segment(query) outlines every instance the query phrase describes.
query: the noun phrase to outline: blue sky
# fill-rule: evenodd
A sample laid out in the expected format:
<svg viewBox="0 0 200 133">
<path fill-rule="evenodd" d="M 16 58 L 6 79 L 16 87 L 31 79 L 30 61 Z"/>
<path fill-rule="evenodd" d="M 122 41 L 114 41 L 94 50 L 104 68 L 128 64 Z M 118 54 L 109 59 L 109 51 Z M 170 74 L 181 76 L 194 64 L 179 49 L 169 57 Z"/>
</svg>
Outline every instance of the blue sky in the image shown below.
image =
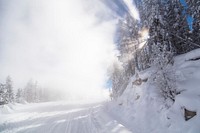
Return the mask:
<svg viewBox="0 0 200 133">
<path fill-rule="evenodd" d="M 180 0 L 181 4 L 185 7 L 184 8 L 183 14 L 187 16 L 187 22 L 189 26 L 189 28 L 192 32 L 193 28 L 192 25 L 194 20 L 191 15 L 192 14 L 185 14 L 188 9 L 188 6 L 185 0 Z"/>
</svg>

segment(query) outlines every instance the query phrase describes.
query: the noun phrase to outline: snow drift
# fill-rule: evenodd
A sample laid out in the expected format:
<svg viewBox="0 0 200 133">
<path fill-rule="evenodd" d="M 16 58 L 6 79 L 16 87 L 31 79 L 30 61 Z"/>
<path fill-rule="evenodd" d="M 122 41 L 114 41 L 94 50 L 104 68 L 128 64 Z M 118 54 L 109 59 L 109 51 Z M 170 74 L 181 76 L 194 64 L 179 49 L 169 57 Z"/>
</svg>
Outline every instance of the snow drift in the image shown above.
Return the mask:
<svg viewBox="0 0 200 133">
<path fill-rule="evenodd" d="M 200 120 L 200 72 L 200 49 L 197 49 L 188 53 L 175 57 L 174 64 L 170 67 L 174 72 L 176 85 L 177 89 L 180 93 L 175 97 L 175 102 L 170 102 L 163 99 L 155 85 L 151 81 L 152 75 L 156 70 L 152 68 L 139 73 L 138 72 L 138 77 L 134 76 L 130 79 L 129 84 L 126 89 L 122 95 L 114 104 L 110 109 L 111 114 L 113 114 L 123 121 L 125 125 L 131 129 L 135 133 L 195 133 L 200 132 L 200 126 L 199 128 Z M 195 115 L 189 119 L 185 119 L 187 111 L 185 110 L 194 112 Z M 142 82 L 138 85 L 133 83 L 139 78 L 144 79 L 148 79 L 146 82 Z"/>
</svg>

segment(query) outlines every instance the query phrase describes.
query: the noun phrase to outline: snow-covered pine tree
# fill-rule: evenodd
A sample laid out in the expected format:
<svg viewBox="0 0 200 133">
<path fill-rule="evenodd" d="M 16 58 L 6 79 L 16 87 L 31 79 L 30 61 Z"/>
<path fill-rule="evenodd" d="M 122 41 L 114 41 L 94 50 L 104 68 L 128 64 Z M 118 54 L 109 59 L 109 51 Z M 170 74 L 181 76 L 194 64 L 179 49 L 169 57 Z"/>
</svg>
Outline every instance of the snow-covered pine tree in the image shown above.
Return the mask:
<svg viewBox="0 0 200 133">
<path fill-rule="evenodd" d="M 5 90 L 6 88 L 6 98 L 7 100 L 6 101 L 10 102 L 8 103 L 14 102 L 14 95 L 13 88 L 13 84 L 12 80 L 10 76 L 9 75 L 6 79 Z"/>
<path fill-rule="evenodd" d="M 113 66 L 113 71 L 111 76 L 112 84 L 112 98 L 115 99 L 116 99 L 121 95 L 120 92 L 122 88 L 121 88 L 124 82 L 123 77 L 124 77 L 123 72 L 123 70 L 121 66 L 119 66 L 119 64 L 114 63 Z"/>
<path fill-rule="evenodd" d="M 22 103 L 23 99 L 23 90 L 22 89 L 18 89 L 16 95 L 16 102 L 18 103 Z"/>
<path fill-rule="evenodd" d="M 34 87 L 33 82 L 31 79 L 27 84 L 25 88 L 24 89 L 24 97 L 27 102 L 34 102 L 34 98 L 33 100 L 34 96 L 34 92 L 33 94 Z"/>
<path fill-rule="evenodd" d="M 9 102 L 7 100 L 6 98 L 6 94 L 7 90 L 5 88 L 5 84 L 0 83 L 0 105 L 3 105 Z"/>
<path fill-rule="evenodd" d="M 44 93 L 43 89 L 38 87 L 38 101 L 40 102 L 45 101 L 43 95 L 44 97 Z"/>
<path fill-rule="evenodd" d="M 117 64 L 113 64 L 113 73 L 111 77 L 112 83 L 112 95 L 114 99 L 121 95 L 126 88 L 128 84 L 129 78 L 134 75 L 136 67 L 137 69 L 138 67 L 138 58 L 137 54 L 138 40 L 138 29 L 137 20 L 136 20 L 129 14 L 127 14 L 124 19 L 120 20 L 119 21 L 118 26 L 119 30 L 118 41 L 117 43 L 120 54 L 118 57 L 119 61 L 123 64 L 120 66 Z"/>
<path fill-rule="evenodd" d="M 119 40 L 118 45 L 118 49 L 120 52 L 119 60 L 123 63 L 123 67 L 124 67 L 126 73 L 129 74 L 129 77 L 133 75 L 135 72 L 135 68 L 136 66 L 138 70 L 139 69 L 138 60 L 138 52 L 137 54 L 138 45 L 139 41 L 138 43 L 139 32 L 138 21 L 134 19 L 131 15 L 127 14 L 124 19 L 125 20 L 121 20 L 119 24 L 120 32 Z M 131 66 L 133 67 L 130 67 Z"/>
<path fill-rule="evenodd" d="M 172 61 L 174 52 L 174 48 L 172 42 L 172 36 L 170 26 L 176 24 L 176 21 L 171 21 L 170 19 L 174 17 L 175 17 L 174 11 L 173 13 L 174 8 L 171 1 L 154 0 L 152 1 L 146 1 L 143 6 L 142 10 L 140 12 L 145 16 L 141 16 L 141 20 L 143 24 L 143 26 L 145 26 L 149 28 L 149 38 L 146 46 L 147 48 L 149 58 L 149 64 L 150 66 L 155 68 L 156 72 L 153 76 L 153 81 L 156 85 L 158 89 L 161 93 L 160 94 L 166 99 L 171 99 L 173 102 L 176 94 L 176 87 L 173 80 L 175 80 L 172 73 L 169 74 L 170 70 L 169 72 L 167 68 Z"/>
<path fill-rule="evenodd" d="M 33 85 L 33 102 L 39 102 L 39 96 L 38 83 L 36 80 L 35 83 Z"/>
</svg>

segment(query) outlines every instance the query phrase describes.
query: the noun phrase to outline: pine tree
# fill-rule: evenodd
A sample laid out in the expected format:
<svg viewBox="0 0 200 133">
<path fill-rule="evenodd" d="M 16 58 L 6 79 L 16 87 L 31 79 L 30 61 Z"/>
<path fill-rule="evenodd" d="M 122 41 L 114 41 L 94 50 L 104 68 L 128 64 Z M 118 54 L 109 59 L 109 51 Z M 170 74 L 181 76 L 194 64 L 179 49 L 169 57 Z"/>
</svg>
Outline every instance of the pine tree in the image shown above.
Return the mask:
<svg viewBox="0 0 200 133">
<path fill-rule="evenodd" d="M 126 88 L 127 83 L 128 85 L 128 80 L 126 79 L 125 74 L 123 69 L 119 64 L 115 63 L 114 65 L 113 63 L 113 71 L 111 79 L 112 81 L 112 95 L 113 99 L 117 99 L 123 92 Z"/>
<path fill-rule="evenodd" d="M 39 102 L 39 93 L 38 84 L 36 80 L 35 83 L 33 85 L 33 102 Z"/>
<path fill-rule="evenodd" d="M 44 100 L 44 90 L 42 88 L 38 88 L 38 102 L 43 102 Z"/>
<path fill-rule="evenodd" d="M 16 101 L 17 103 L 21 103 L 23 100 L 23 93 L 22 89 L 18 89 L 16 95 Z"/>
<path fill-rule="evenodd" d="M 123 66 L 125 70 L 126 75 L 129 77 L 131 77 L 135 72 L 135 67 L 136 69 L 140 69 L 139 67 L 138 56 L 139 52 L 138 54 L 139 35 L 139 32 L 138 21 L 134 19 L 131 15 L 127 14 L 124 20 L 121 20 L 119 24 L 120 32 L 121 32 L 119 38 L 120 38 L 118 44 L 118 48 L 120 52 L 119 60 L 123 63 Z"/>
<path fill-rule="evenodd" d="M 7 100 L 6 97 L 6 93 L 7 91 L 5 87 L 5 84 L 1 84 L 0 82 L 0 105 L 3 105 L 9 102 L 5 100 Z"/>
<path fill-rule="evenodd" d="M 191 35 L 191 39 L 194 44 L 192 45 L 195 46 L 195 48 L 199 48 L 200 46 L 200 1 L 192 0 L 188 1 L 190 0 L 186 0 L 188 7 L 188 14 L 190 14 L 193 19 L 192 31 Z"/>
<path fill-rule="evenodd" d="M 126 88 L 128 84 L 128 82 L 131 76 L 133 76 L 135 73 L 135 69 L 140 69 L 139 66 L 139 59 L 138 52 L 139 36 L 138 21 L 134 19 L 131 15 L 127 14 L 124 19 L 119 21 L 118 27 L 119 29 L 118 40 L 117 45 L 118 43 L 118 49 L 120 53 L 120 56 L 118 56 L 119 61 L 123 64 L 120 67 L 116 64 L 113 65 L 113 70 L 114 70 L 111 78 L 113 87 L 112 90 L 112 95 L 114 99 L 115 99 L 121 95 Z"/>
<path fill-rule="evenodd" d="M 30 80 L 27 84 L 25 88 L 24 89 L 24 97 L 27 102 L 34 102 L 34 85 L 32 80 Z"/>
<path fill-rule="evenodd" d="M 38 83 L 37 81 L 33 82 L 31 79 L 27 84 L 25 88 L 24 89 L 24 99 L 28 102 L 38 102 L 42 101 L 43 98 L 41 97 L 44 95 L 44 91 L 43 93 L 42 89 L 39 88 Z"/>
<path fill-rule="evenodd" d="M 9 75 L 6 79 L 6 81 L 5 88 L 7 92 L 6 93 L 6 101 L 8 101 L 8 103 L 14 102 L 14 97 L 13 88 L 13 84 L 12 80 L 10 76 Z"/>
</svg>

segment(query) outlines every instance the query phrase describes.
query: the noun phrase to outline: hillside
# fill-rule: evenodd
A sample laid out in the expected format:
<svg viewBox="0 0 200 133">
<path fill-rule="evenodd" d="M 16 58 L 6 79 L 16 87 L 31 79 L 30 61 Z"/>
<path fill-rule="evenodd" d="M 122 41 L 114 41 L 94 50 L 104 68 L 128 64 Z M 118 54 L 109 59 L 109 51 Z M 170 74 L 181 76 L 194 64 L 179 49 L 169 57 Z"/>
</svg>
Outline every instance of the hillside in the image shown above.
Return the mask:
<svg viewBox="0 0 200 133">
<path fill-rule="evenodd" d="M 179 93 L 175 97 L 175 101 L 173 102 L 168 99 L 165 99 L 161 96 L 160 89 L 157 88 L 158 82 L 153 82 L 154 74 L 158 72 L 155 68 L 151 68 L 144 71 L 139 72 L 138 76 L 134 76 L 130 79 L 127 87 L 121 96 L 117 100 L 112 102 L 110 112 L 114 113 L 118 118 L 122 119 L 127 126 L 131 128 L 134 133 L 196 133 L 200 131 L 199 122 L 200 124 L 200 81 L 200 49 L 197 49 L 182 55 L 175 57 L 174 64 L 167 67 L 173 73 L 169 73 L 174 76 L 176 83 L 176 88 Z M 195 116 L 191 115 L 190 111 L 195 112 Z"/>
</svg>

